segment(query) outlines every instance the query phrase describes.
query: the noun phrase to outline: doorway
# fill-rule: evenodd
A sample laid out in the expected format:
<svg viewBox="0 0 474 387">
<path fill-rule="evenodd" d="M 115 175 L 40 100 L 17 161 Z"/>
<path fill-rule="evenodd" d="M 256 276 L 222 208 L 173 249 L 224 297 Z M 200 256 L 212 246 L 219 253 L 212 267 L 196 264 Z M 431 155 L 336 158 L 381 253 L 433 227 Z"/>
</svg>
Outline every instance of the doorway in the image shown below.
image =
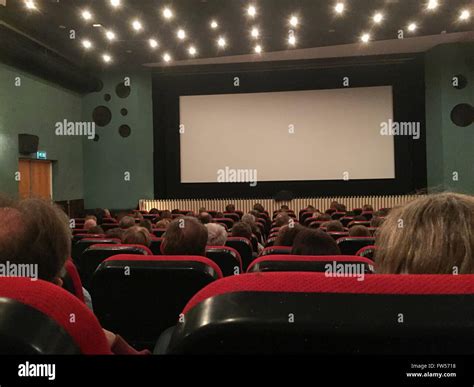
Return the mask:
<svg viewBox="0 0 474 387">
<path fill-rule="evenodd" d="M 37 197 L 52 200 L 52 162 L 48 161 L 28 159 L 19 159 L 19 166 L 20 177 L 19 186 L 19 195 L 21 199 L 26 198 Z"/>
</svg>

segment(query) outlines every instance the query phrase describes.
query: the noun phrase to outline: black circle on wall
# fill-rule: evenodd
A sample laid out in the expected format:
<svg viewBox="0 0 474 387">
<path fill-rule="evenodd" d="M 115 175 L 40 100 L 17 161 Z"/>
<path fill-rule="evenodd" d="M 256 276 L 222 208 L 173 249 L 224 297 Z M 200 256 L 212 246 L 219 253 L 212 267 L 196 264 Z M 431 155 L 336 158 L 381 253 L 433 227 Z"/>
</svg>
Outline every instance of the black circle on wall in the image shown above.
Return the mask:
<svg viewBox="0 0 474 387">
<path fill-rule="evenodd" d="M 93 114 L 93 120 L 97 126 L 102 127 L 103 127 L 109 124 L 112 118 L 112 115 L 110 109 L 104 106 L 99 106 L 94 109 Z"/>
<path fill-rule="evenodd" d="M 93 92 L 99 92 L 103 90 L 104 85 L 102 80 L 98 79 L 99 80 L 92 80 L 92 85 L 91 87 Z"/>
<path fill-rule="evenodd" d="M 108 102 L 111 100 L 111 95 L 109 94 L 105 94 L 104 96 L 104 100 Z"/>
<path fill-rule="evenodd" d="M 127 125 L 121 125 L 119 128 L 119 133 L 121 137 L 126 138 L 130 136 L 131 132 L 131 128 Z"/>
<path fill-rule="evenodd" d="M 467 78 L 463 75 L 461 74 L 457 74 L 453 76 L 453 87 L 459 90 L 463 89 L 467 86 L 468 82 Z M 455 80 L 457 80 L 457 85 L 454 85 Z"/>
<path fill-rule="evenodd" d="M 474 109 L 471 105 L 463 103 L 464 104 L 459 104 L 454 107 L 451 112 L 451 119 L 454 124 L 461 127 L 466 127 L 470 125 L 474 122 Z"/>
<path fill-rule="evenodd" d="M 116 93 L 119 98 L 127 98 L 130 94 L 131 90 L 130 86 L 127 86 L 122 82 L 123 83 L 119 83 L 116 87 Z"/>
<path fill-rule="evenodd" d="M 126 108 L 122 108 L 121 111 L 122 116 L 127 116 L 128 114 L 128 110 Z"/>
<path fill-rule="evenodd" d="M 101 137 L 97 134 L 96 134 L 93 139 L 94 142 L 99 142 L 100 138 Z"/>
</svg>

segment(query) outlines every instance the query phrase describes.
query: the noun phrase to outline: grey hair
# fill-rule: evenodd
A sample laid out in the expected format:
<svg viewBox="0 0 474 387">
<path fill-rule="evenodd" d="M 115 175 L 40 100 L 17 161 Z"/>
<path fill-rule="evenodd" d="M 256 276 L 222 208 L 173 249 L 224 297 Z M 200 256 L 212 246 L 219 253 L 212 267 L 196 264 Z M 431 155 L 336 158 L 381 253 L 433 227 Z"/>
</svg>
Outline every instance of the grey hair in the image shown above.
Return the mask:
<svg viewBox="0 0 474 387">
<path fill-rule="evenodd" d="M 204 225 L 207 228 L 208 232 L 208 240 L 207 244 L 211 246 L 224 246 L 226 242 L 227 238 L 227 232 L 225 228 L 221 225 L 217 223 L 209 223 Z"/>
</svg>

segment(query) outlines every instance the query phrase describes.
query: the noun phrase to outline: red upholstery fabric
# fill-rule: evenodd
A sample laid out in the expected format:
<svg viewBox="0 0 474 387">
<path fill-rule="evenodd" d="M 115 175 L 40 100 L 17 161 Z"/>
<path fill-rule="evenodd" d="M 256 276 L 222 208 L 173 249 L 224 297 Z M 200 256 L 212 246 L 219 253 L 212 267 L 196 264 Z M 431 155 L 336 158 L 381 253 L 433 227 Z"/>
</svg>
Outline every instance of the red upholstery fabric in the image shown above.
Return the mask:
<svg viewBox="0 0 474 387">
<path fill-rule="evenodd" d="M 246 274 L 224 278 L 209 285 L 196 294 L 188 303 L 182 313 L 188 312 L 192 307 L 208 298 L 226 293 L 237 292 L 288 292 L 321 293 L 372 294 L 411 294 L 415 295 L 430 294 L 474 294 L 474 275 L 381 275 L 373 274 L 369 276 L 365 276 L 364 281 L 358 281 L 356 277 L 326 277 L 324 273 L 280 272 Z"/>
<path fill-rule="evenodd" d="M 375 263 L 371 260 L 367 258 L 356 256 L 345 256 L 341 255 L 327 256 L 313 256 L 291 255 L 266 255 L 268 256 L 263 256 L 256 259 L 252 262 L 248 269 L 248 272 L 255 265 L 261 262 L 270 261 L 303 261 L 308 262 L 323 261 L 350 262 L 365 263 L 369 265 L 375 266 Z"/>
<path fill-rule="evenodd" d="M 207 258 L 198 256 L 145 256 L 135 255 L 119 254 L 121 255 L 116 255 L 105 260 L 104 262 L 115 261 L 195 261 L 203 263 L 213 268 L 213 269 L 217 274 L 219 278 L 223 278 L 222 272 L 216 263 Z"/>
<path fill-rule="evenodd" d="M 47 315 L 61 325 L 72 338 L 81 350 L 83 354 L 91 355 L 106 354 L 112 354 L 109 347 L 104 333 L 97 319 L 87 307 L 73 295 L 56 285 L 41 280 L 33 281 L 28 278 L 0 278 L 0 297 L 3 297 L 16 300 L 32 307 Z"/>
<path fill-rule="evenodd" d="M 85 301 L 84 296 L 81 280 L 79 274 L 75 265 L 71 259 L 67 259 L 65 266 L 65 269 L 70 277 L 74 287 L 75 295 L 83 302 Z"/>
<path fill-rule="evenodd" d="M 376 246 L 374 245 L 368 245 L 370 246 L 366 246 L 357 251 L 356 254 L 357 256 L 361 256 L 368 250 L 375 250 L 376 248 Z"/>
</svg>

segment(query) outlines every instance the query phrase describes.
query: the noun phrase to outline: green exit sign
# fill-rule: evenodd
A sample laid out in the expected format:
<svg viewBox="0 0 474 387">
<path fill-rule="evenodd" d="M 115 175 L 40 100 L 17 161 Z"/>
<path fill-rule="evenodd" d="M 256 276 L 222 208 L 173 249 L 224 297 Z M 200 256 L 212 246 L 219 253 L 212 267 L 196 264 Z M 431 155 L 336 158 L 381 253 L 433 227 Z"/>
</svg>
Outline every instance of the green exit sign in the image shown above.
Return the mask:
<svg viewBox="0 0 474 387">
<path fill-rule="evenodd" d="M 37 155 L 37 159 L 39 159 L 46 160 L 47 158 L 47 152 L 45 151 L 38 151 L 36 157 Z"/>
</svg>

